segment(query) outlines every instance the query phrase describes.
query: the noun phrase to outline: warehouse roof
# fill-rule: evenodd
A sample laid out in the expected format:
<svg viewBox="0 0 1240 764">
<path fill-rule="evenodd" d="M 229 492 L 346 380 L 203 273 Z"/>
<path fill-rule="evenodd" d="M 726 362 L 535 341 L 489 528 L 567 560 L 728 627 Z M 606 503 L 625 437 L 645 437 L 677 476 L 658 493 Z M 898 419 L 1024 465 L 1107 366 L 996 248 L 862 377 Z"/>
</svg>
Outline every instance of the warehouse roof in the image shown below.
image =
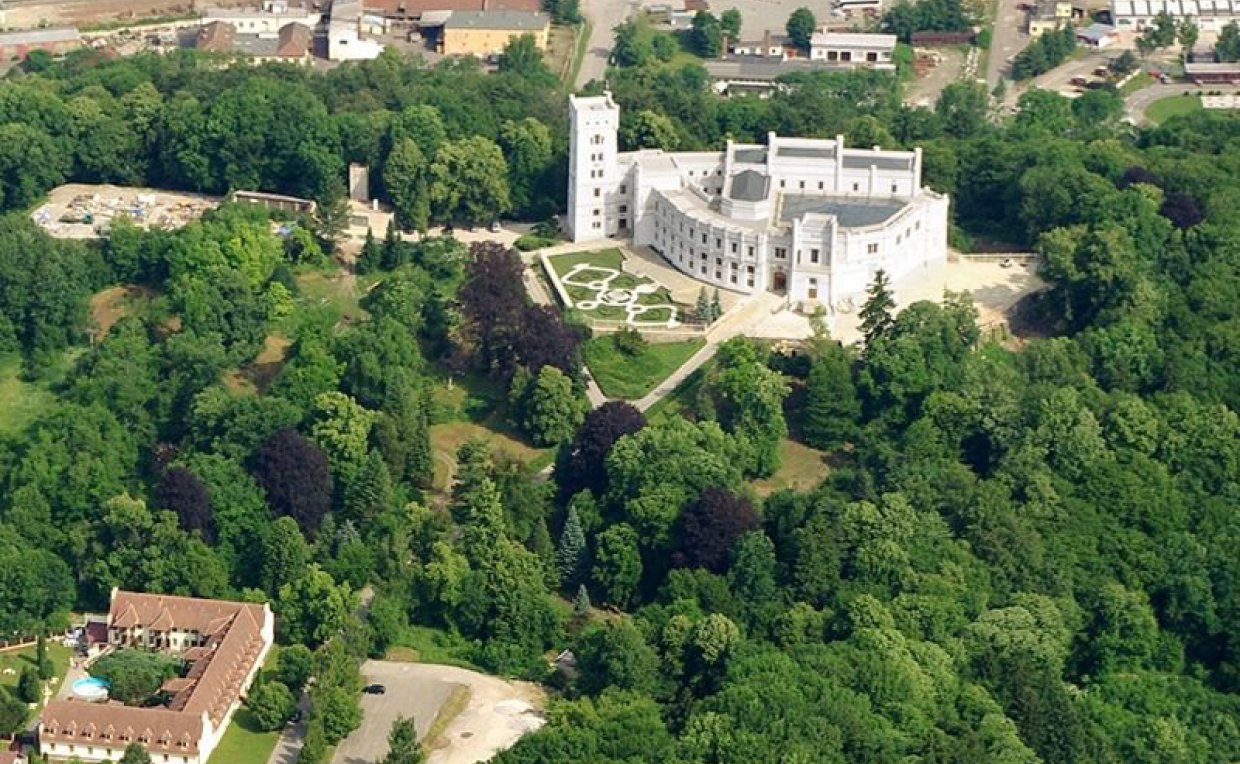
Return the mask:
<svg viewBox="0 0 1240 764">
<path fill-rule="evenodd" d="M 489 11 L 462 11 L 453 12 L 444 24 L 445 29 L 474 29 L 536 31 L 544 30 L 549 24 L 549 19 L 544 14 L 505 10 Z"/>
</svg>

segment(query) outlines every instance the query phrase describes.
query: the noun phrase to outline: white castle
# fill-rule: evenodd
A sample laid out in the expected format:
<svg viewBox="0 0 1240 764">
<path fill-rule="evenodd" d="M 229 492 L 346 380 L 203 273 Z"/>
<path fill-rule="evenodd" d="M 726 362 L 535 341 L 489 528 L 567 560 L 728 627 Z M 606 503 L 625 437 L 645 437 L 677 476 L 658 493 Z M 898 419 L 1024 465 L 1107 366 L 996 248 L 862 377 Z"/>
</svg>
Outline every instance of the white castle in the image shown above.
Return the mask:
<svg viewBox="0 0 1240 764">
<path fill-rule="evenodd" d="M 575 243 L 630 236 L 635 246 L 649 246 L 677 269 L 705 283 L 744 293 L 768 291 L 786 295 L 789 304 L 808 310 L 820 305 L 834 310 L 859 299 L 879 269 L 895 280 L 947 259 L 948 197 L 921 186 L 922 150 L 892 151 L 846 148 L 842 135 L 833 140 L 788 138 L 770 134 L 766 145 L 729 143 L 723 152 L 618 151 L 619 108 L 609 95 L 570 98 L 571 122 L 568 208 L 569 234 Z"/>
</svg>

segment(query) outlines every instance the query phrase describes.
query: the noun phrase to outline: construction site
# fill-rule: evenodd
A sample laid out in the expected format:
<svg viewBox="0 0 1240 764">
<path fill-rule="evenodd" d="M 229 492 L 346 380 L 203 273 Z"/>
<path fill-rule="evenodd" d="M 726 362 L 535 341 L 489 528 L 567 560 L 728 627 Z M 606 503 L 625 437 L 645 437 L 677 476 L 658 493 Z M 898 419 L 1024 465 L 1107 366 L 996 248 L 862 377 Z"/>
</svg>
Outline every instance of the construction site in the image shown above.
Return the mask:
<svg viewBox="0 0 1240 764">
<path fill-rule="evenodd" d="M 67 184 L 52 190 L 46 202 L 31 214 L 34 222 L 54 237 L 68 239 L 96 239 L 105 236 L 115 218 L 124 217 L 134 224 L 148 230 L 152 228 L 177 229 L 202 216 L 205 212 L 218 206 L 220 199 L 196 194 L 173 192 L 144 188 L 130 188 L 107 185 Z"/>
</svg>

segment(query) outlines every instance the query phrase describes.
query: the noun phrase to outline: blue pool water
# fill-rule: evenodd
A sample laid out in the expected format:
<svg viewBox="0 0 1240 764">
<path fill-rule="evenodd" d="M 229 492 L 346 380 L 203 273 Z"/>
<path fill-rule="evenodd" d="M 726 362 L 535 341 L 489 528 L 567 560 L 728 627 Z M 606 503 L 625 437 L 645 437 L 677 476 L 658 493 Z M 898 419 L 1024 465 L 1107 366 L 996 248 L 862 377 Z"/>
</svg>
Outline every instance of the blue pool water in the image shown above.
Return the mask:
<svg viewBox="0 0 1240 764">
<path fill-rule="evenodd" d="M 73 682 L 72 686 L 72 690 L 74 694 L 82 698 L 89 699 L 97 699 L 107 697 L 108 685 L 106 681 L 93 677 L 84 677 Z"/>
</svg>

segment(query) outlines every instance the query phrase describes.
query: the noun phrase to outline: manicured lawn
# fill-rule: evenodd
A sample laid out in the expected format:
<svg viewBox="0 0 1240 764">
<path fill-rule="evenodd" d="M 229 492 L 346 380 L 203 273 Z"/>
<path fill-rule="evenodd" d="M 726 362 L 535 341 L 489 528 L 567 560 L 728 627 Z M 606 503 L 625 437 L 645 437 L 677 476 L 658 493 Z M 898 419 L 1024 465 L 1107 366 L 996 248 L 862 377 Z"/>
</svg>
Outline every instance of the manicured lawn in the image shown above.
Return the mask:
<svg viewBox="0 0 1240 764">
<path fill-rule="evenodd" d="M 653 422 L 675 416 L 692 418 L 694 414 L 693 406 L 704 379 L 716 363 L 716 359 L 712 358 L 688 376 L 668 395 L 664 397 L 646 411 L 647 422 Z"/>
<path fill-rule="evenodd" d="M 1145 114 L 1152 123 L 1159 124 L 1173 117 L 1191 113 L 1203 109 L 1200 97 L 1195 95 L 1181 95 L 1161 99 L 1151 104 Z"/>
<path fill-rule="evenodd" d="M 265 764 L 280 737 L 280 731 L 265 732 L 258 730 L 251 714 L 247 708 L 241 707 L 234 715 L 231 723 L 210 758 L 210 764 Z"/>
<path fill-rule="evenodd" d="M 16 689 L 24 666 L 36 667 L 36 647 L 32 645 L 26 648 L 0 653 L 0 687 L 9 692 L 11 696 L 16 697 Z M 52 661 L 56 683 L 51 686 L 53 693 L 57 691 L 67 672 L 70 657 L 72 653 L 71 649 L 60 644 L 47 641 L 48 658 Z"/>
<path fill-rule="evenodd" d="M 21 379 L 22 363 L 20 355 L 16 353 L 0 354 L 0 436 L 16 435 L 37 418 L 55 401 L 55 396 L 42 385 L 27 383 Z"/>
<path fill-rule="evenodd" d="M 753 487 L 760 496 L 766 496 L 776 491 L 787 488 L 802 491 L 808 491 L 815 487 L 827 476 L 828 468 L 822 452 L 786 438 L 781 442 L 779 447 L 781 462 L 780 469 L 769 478 L 753 482 Z"/>
<path fill-rule="evenodd" d="M 559 255 L 548 258 L 549 262 L 556 273 L 562 277 L 578 264 L 587 263 L 620 271 L 624 257 L 621 251 L 613 248 L 599 251 L 574 253 Z"/>
<path fill-rule="evenodd" d="M 637 356 L 628 356 L 617 350 L 611 336 L 600 336 L 588 341 L 583 348 L 583 355 L 591 374 L 608 397 L 636 400 L 647 394 L 685 362 L 705 344 L 701 339 L 682 342 L 650 344 Z"/>
</svg>

